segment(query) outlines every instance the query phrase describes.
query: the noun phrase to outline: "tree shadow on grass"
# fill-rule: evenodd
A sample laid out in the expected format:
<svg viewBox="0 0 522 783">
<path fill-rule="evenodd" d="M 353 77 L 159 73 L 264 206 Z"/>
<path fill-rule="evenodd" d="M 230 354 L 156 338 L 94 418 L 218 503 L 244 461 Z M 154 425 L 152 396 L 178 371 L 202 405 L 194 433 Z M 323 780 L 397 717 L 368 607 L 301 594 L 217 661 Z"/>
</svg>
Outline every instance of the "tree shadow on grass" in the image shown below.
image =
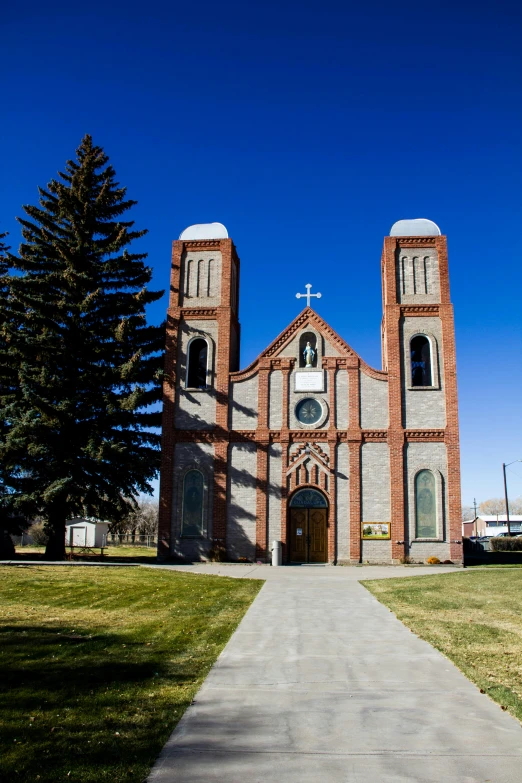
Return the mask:
<svg viewBox="0 0 522 783">
<path fill-rule="evenodd" d="M 125 556 L 105 552 L 103 556 L 95 552 L 96 553 L 73 553 L 70 558 L 67 551 L 67 559 L 76 562 L 86 561 L 100 563 L 120 563 L 128 565 L 144 563 L 145 564 L 155 563 L 156 557 L 156 551 L 155 548 L 152 555 L 139 555 Z M 17 550 L 15 556 L 10 560 L 22 561 L 38 561 L 47 562 L 43 553 L 27 553 Z"/>
<path fill-rule="evenodd" d="M 2 660 L 0 684 L 0 710 L 3 727 L 0 738 L 0 781 L 58 781 L 72 779 L 79 781 L 140 781 L 147 772 L 176 723 L 192 700 L 195 683 L 205 668 L 204 662 L 189 658 L 190 644 L 180 640 L 168 657 L 159 643 L 156 649 L 122 634 L 65 631 L 63 626 L 10 625 L 0 629 Z"/>
</svg>

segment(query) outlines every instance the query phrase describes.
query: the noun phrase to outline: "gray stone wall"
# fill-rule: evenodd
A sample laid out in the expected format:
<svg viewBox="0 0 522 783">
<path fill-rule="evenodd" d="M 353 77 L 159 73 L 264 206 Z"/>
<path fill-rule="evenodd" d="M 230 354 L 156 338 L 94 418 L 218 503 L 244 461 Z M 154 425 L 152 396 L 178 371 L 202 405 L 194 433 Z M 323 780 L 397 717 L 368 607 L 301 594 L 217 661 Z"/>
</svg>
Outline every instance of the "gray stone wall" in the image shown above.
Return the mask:
<svg viewBox="0 0 522 783">
<path fill-rule="evenodd" d="M 278 355 L 284 357 L 293 357 L 298 358 L 299 348 L 299 335 L 297 335 L 280 351 L 279 351 Z"/>
<path fill-rule="evenodd" d="M 414 561 L 424 562 L 428 556 L 437 556 L 441 561 L 449 558 L 449 545 L 447 529 L 448 509 L 448 501 L 446 488 L 447 466 L 447 458 L 446 445 L 442 443 L 413 443 L 409 442 L 406 449 L 406 479 L 405 496 L 406 520 L 405 531 L 406 539 L 409 545 L 409 554 Z M 435 477 L 437 510 L 437 536 L 435 540 L 415 540 L 415 497 L 414 484 L 415 476 L 421 469 L 428 469 L 432 471 Z"/>
<path fill-rule="evenodd" d="M 360 411 L 361 427 L 364 429 L 386 429 L 388 426 L 388 381 L 384 380 L 378 380 L 367 375 L 362 370 L 359 374 L 360 382 Z"/>
<path fill-rule="evenodd" d="M 282 465 L 282 449 L 281 444 L 275 443 L 269 447 L 268 460 L 268 481 L 269 485 L 268 494 L 268 542 L 270 551 L 273 540 L 281 541 L 281 507 L 282 501 L 281 497 Z"/>
<path fill-rule="evenodd" d="M 255 556 L 256 525 L 256 488 L 257 466 L 257 451 L 255 443 L 234 443 L 229 446 L 228 465 L 228 484 L 227 525 L 226 532 L 228 557 L 232 560 L 236 560 L 242 557 L 253 560 Z"/>
<path fill-rule="evenodd" d="M 445 542 L 416 542 L 410 547 L 409 555 L 414 563 L 425 563 L 428 558 L 433 556 L 438 558 L 442 562 L 450 559 L 450 544 Z"/>
<path fill-rule="evenodd" d="M 341 353 L 337 347 L 326 339 L 324 341 L 324 356 L 331 357 L 336 357 L 341 355 Z"/>
<path fill-rule="evenodd" d="M 361 453 L 362 514 L 362 522 L 389 522 L 391 517 L 390 498 L 390 472 L 389 451 L 387 443 L 370 443 L 362 444 Z"/>
<path fill-rule="evenodd" d="M 349 451 L 348 444 L 340 442 L 337 446 L 336 506 L 337 538 L 337 560 L 348 562 L 350 557 L 349 548 L 350 521 L 349 516 L 350 507 L 349 496 Z"/>
<path fill-rule="evenodd" d="M 433 248 L 414 248 L 407 247 L 401 248 L 398 255 L 397 274 L 398 281 L 397 289 L 399 293 L 399 303 L 432 303 L 440 301 L 440 277 L 437 251 Z"/>
<path fill-rule="evenodd" d="M 269 429 L 279 429 L 282 425 L 283 385 L 283 380 L 282 373 L 279 369 L 274 371 L 270 372 L 269 379 Z"/>
<path fill-rule="evenodd" d="M 336 425 L 337 429 L 348 429 L 348 372 L 342 369 L 337 371 L 335 380 L 336 386 Z"/>
<path fill-rule="evenodd" d="M 172 517 L 171 524 L 171 553 L 175 556 L 190 561 L 195 561 L 207 558 L 211 546 L 212 528 L 213 490 L 214 464 L 214 445 L 205 443 L 179 443 L 175 445 L 174 460 L 174 475 Z M 204 496 L 203 511 L 204 535 L 200 538 L 181 538 L 183 487 L 183 480 L 186 472 L 191 469 L 198 469 L 204 476 Z"/>
<path fill-rule="evenodd" d="M 406 428 L 442 428 L 446 426 L 445 400 L 443 382 L 442 328 L 439 317 L 406 317 L 402 323 L 403 369 L 403 376 L 405 384 L 403 415 Z M 410 341 L 415 334 L 425 334 L 431 341 L 432 388 L 426 389 L 421 387 L 411 388 Z"/>
<path fill-rule="evenodd" d="M 179 343 L 177 387 L 175 419 L 175 426 L 179 429 L 208 429 L 214 427 L 216 422 L 216 403 L 214 383 L 215 373 L 215 348 L 217 340 L 217 322 L 208 320 L 196 321 L 181 322 L 179 337 Z M 187 350 L 190 340 L 196 337 L 206 338 L 208 346 L 208 361 L 207 382 L 210 388 L 204 389 L 186 389 L 187 361 Z"/>
<path fill-rule="evenodd" d="M 324 393 L 312 392 L 295 392 L 295 369 L 290 372 L 289 381 L 289 415 L 288 420 L 290 429 L 300 429 L 304 432 L 312 432 L 316 429 L 325 429 L 329 427 L 330 416 L 335 415 L 329 410 L 328 399 L 328 388 L 329 380 L 327 372 L 323 372 L 324 380 Z M 324 420 L 320 426 L 307 427 L 303 427 L 297 419 L 295 415 L 295 407 L 300 399 L 311 397 L 316 399 L 320 399 L 327 414 Z"/>
<path fill-rule="evenodd" d="M 229 400 L 229 426 L 233 429 L 238 429 L 251 430 L 256 429 L 258 417 L 258 374 L 242 381 L 234 381 L 230 383 Z"/>
<path fill-rule="evenodd" d="M 391 540 L 377 541 L 379 540 L 361 540 L 362 563 L 391 563 L 391 555 L 392 553 Z"/>
<path fill-rule="evenodd" d="M 182 285 L 181 298 L 183 307 L 201 306 L 210 307 L 219 305 L 221 300 L 221 275 L 222 261 L 221 252 L 216 250 L 208 251 L 188 251 L 183 254 L 181 262 L 181 277 Z"/>
</svg>

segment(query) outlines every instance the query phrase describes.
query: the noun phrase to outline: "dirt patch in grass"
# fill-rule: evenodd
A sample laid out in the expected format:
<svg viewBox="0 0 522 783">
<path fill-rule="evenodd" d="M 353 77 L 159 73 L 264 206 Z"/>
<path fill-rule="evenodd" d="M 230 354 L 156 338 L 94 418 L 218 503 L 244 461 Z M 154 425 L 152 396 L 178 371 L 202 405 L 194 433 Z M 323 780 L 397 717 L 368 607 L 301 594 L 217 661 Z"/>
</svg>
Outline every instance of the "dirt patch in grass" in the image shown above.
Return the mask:
<svg viewBox="0 0 522 783">
<path fill-rule="evenodd" d="M 0 717 L 0 781 L 50 783 L 143 781 L 168 737 L 263 583 L 259 581 L 183 574 L 164 570 L 43 567 L 6 567 L 1 571 L 0 594 Z"/>
<path fill-rule="evenodd" d="M 393 611 L 398 618 L 418 635 L 446 655 L 475 684 L 522 722 L 522 572 L 505 569 L 489 569 L 422 577 L 364 581 L 363 585 L 381 602 Z"/>
</svg>

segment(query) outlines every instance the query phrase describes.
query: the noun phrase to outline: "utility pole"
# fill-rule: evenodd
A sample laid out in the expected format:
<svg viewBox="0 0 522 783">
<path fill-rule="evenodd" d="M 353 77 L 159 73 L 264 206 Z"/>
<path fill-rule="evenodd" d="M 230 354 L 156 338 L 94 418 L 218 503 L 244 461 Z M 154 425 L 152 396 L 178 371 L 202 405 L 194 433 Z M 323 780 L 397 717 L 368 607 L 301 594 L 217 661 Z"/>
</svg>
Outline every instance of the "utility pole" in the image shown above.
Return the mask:
<svg viewBox="0 0 522 783">
<path fill-rule="evenodd" d="M 473 500 L 474 512 L 475 532 L 475 539 L 477 539 L 477 503 L 475 497 Z"/>
<path fill-rule="evenodd" d="M 503 471 L 504 487 L 505 501 L 507 520 L 508 536 L 511 536 L 511 529 L 509 513 L 508 496 L 507 488 L 506 471 L 506 467 L 515 463 L 516 462 L 522 462 L 522 459 L 518 459 L 506 464 L 502 462 Z"/>
<path fill-rule="evenodd" d="M 507 490 L 506 471 L 506 464 L 502 462 L 503 472 L 504 487 L 505 501 L 507 521 L 507 528 L 508 536 L 511 536 L 511 530 L 509 513 L 508 496 Z"/>
</svg>

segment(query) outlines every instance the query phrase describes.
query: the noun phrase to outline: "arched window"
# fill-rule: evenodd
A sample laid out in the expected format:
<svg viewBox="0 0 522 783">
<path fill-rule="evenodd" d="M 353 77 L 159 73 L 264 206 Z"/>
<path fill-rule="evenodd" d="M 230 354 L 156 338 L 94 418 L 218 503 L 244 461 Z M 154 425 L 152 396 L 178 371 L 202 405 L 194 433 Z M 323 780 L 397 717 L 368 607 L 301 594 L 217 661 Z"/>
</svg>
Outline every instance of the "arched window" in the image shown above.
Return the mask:
<svg viewBox="0 0 522 783">
<path fill-rule="evenodd" d="M 323 494 L 313 489 L 304 488 L 304 489 L 300 490 L 294 494 L 290 502 L 290 507 L 295 508 L 303 507 L 318 508 L 327 508 L 327 502 Z"/>
<path fill-rule="evenodd" d="M 181 534 L 185 537 L 199 537 L 203 535 L 203 507 L 204 485 L 203 476 L 200 471 L 194 469 L 188 471 L 185 475 L 183 483 L 182 529 Z"/>
<path fill-rule="evenodd" d="M 410 343 L 411 365 L 411 384 L 413 387 L 420 386 L 432 386 L 431 353 L 429 339 L 423 335 L 417 335 L 412 338 Z"/>
<path fill-rule="evenodd" d="M 188 353 L 187 387 L 192 388 L 206 388 L 207 384 L 207 368 L 208 346 L 206 340 L 202 338 L 196 338 L 190 342 Z"/>
<path fill-rule="evenodd" d="M 437 512 L 436 501 L 435 478 L 433 473 L 429 470 L 421 470 L 415 477 L 415 504 L 416 526 L 416 538 L 437 538 Z"/>
</svg>

